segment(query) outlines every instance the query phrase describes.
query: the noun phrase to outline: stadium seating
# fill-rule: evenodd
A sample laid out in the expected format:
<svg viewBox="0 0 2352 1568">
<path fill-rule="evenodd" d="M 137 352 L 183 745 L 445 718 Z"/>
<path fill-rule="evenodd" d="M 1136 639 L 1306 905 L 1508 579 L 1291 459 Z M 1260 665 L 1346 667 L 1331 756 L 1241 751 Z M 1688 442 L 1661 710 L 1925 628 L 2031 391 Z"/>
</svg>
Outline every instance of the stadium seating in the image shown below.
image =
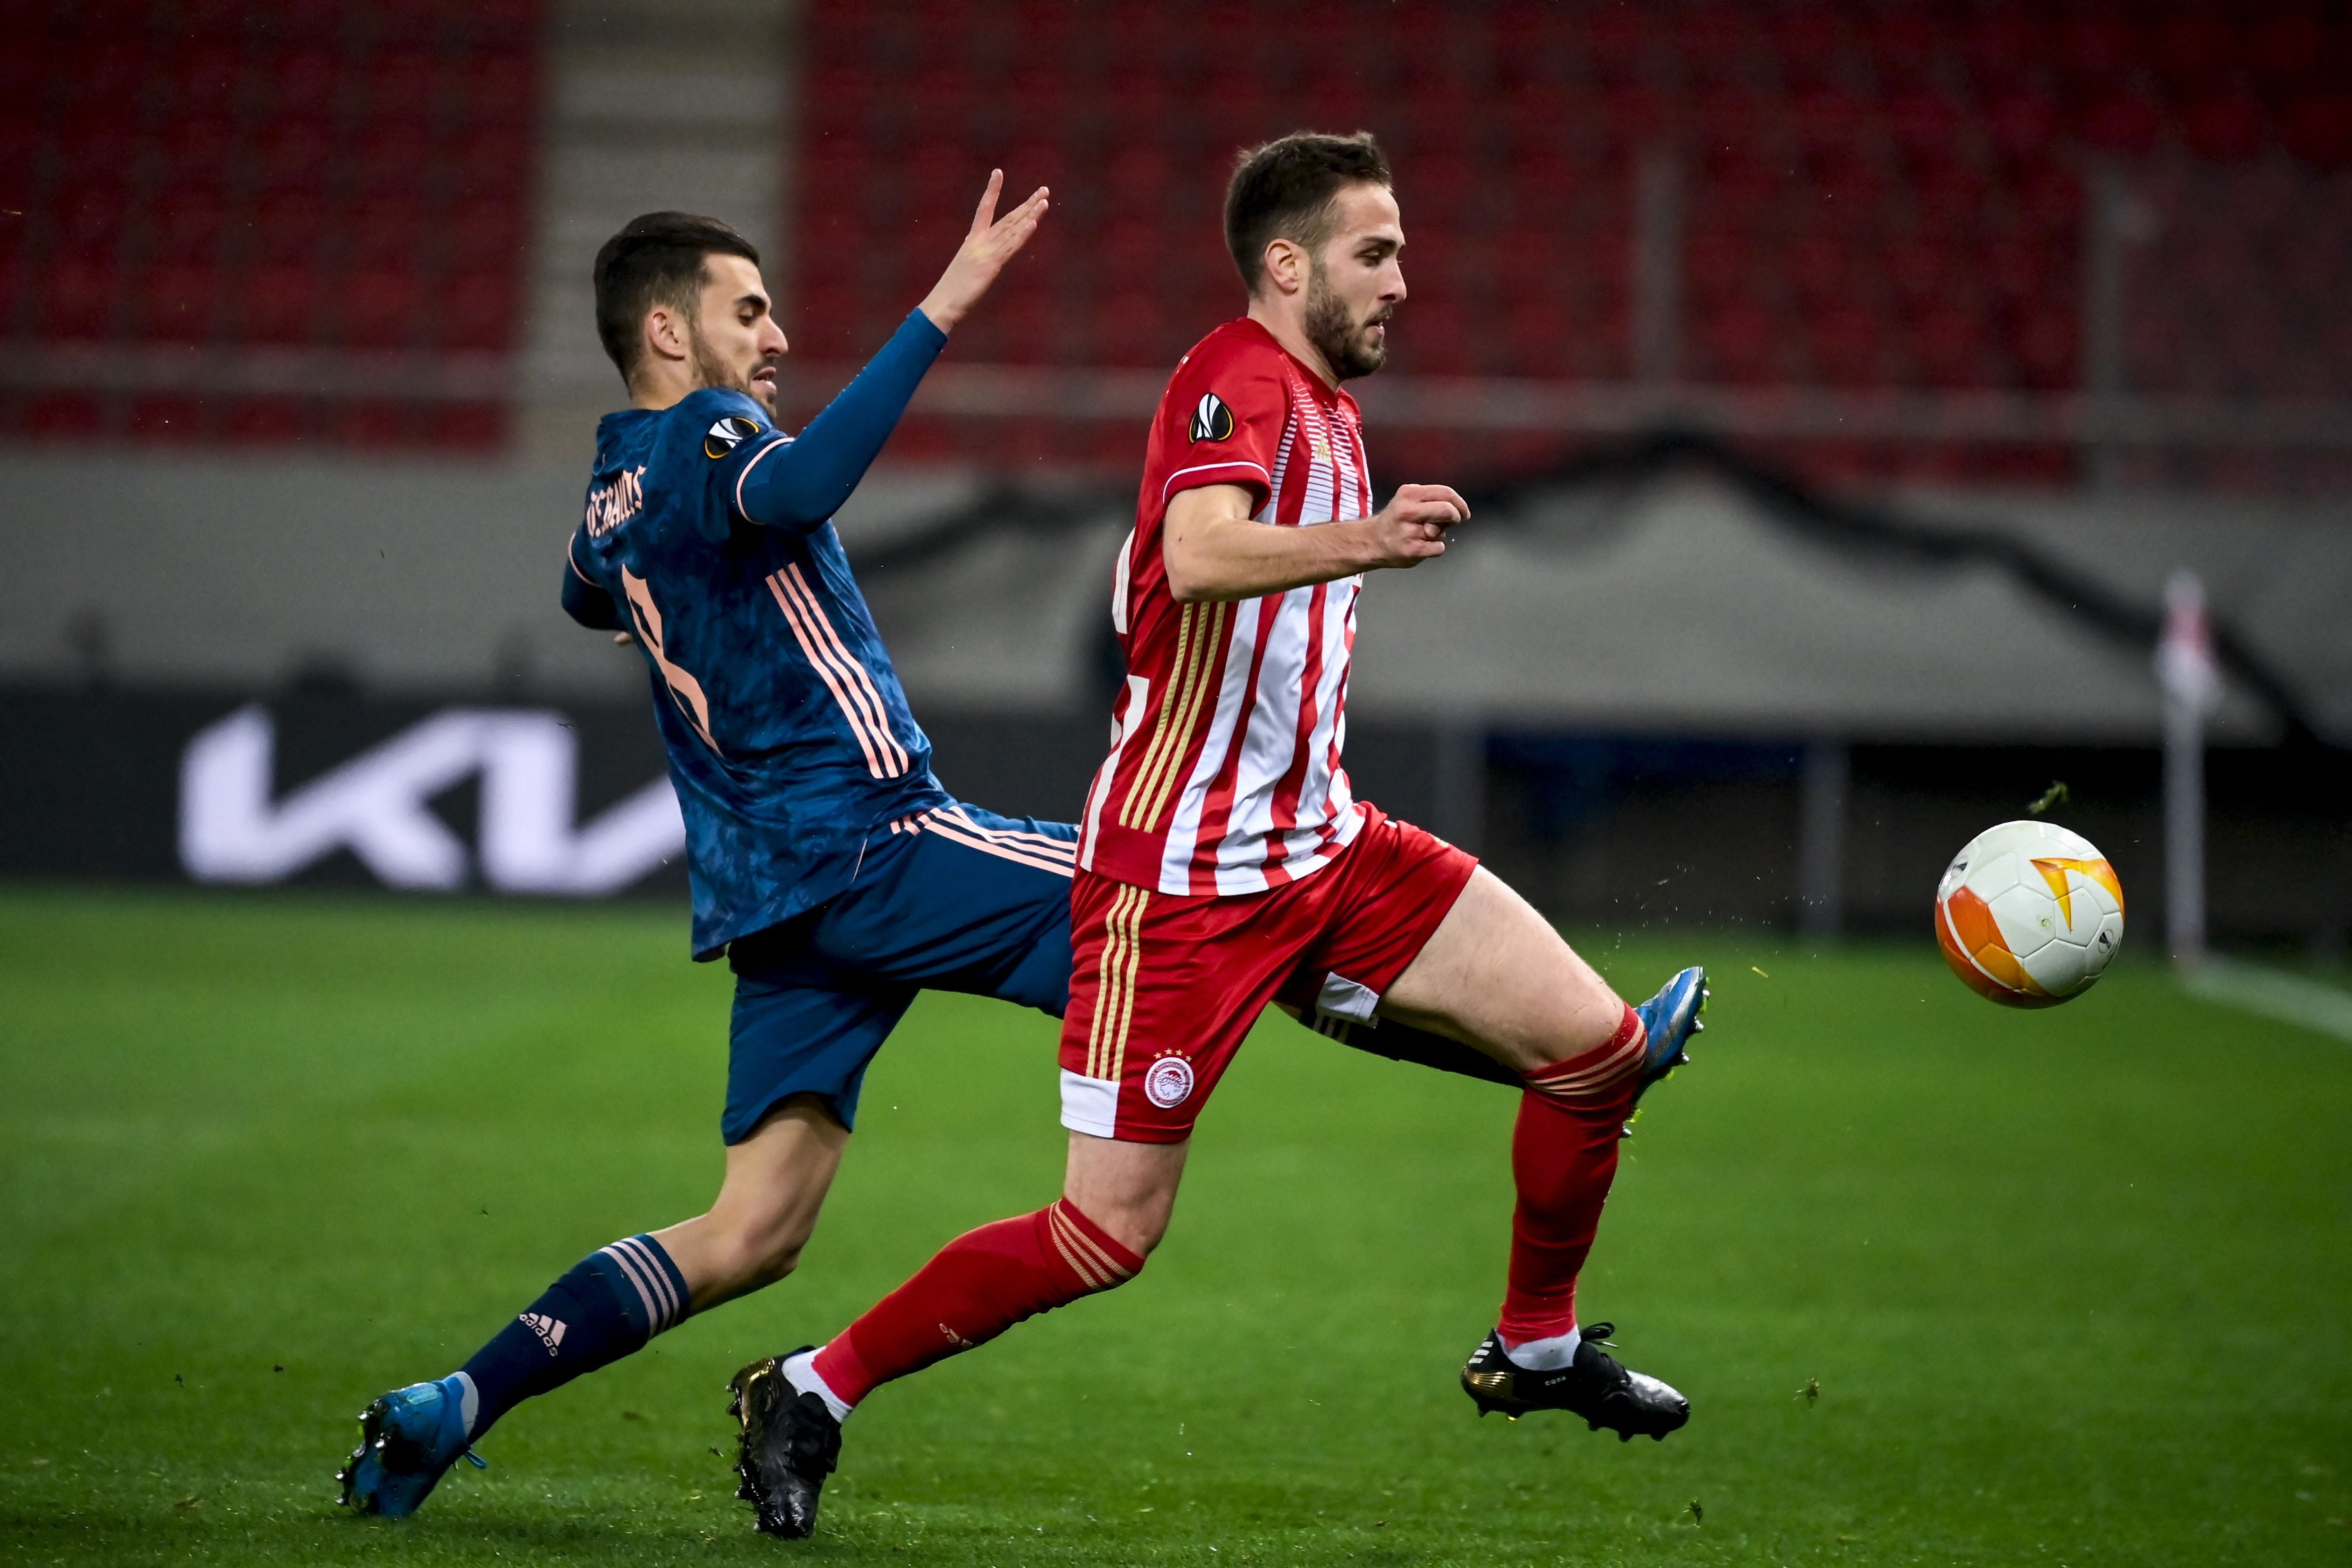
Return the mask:
<svg viewBox="0 0 2352 1568">
<path fill-rule="evenodd" d="M 1162 367 L 1240 299 L 1216 223 L 1224 167 L 1238 144 L 1307 124 L 1376 130 L 1394 158 L 1412 243 L 1399 372 L 1620 382 L 1632 378 L 1638 169 L 1661 153 L 1680 172 L 1679 377 L 1696 384 L 1898 392 L 2066 392 L 2083 378 L 2085 174 L 2099 158 L 2126 164 L 2168 238 L 2131 259 L 2126 377 L 2136 389 L 2190 396 L 2352 397 L 2352 327 L 2337 303 L 2352 279 L 2352 21 L 2344 0 L 2280 0 L 2247 15 L 2207 0 L 1980 0 L 1934 9 L 1882 0 L 1629 5 L 1587 0 L 1263 0 L 1113 7 L 1058 0 L 807 0 L 799 18 L 791 311 L 795 349 L 814 362 L 853 363 L 885 337 L 950 246 L 989 163 L 1057 193 L 1053 221 L 957 344 L 957 360 L 1046 366 Z M 0 343 L 49 363 L 225 350 L 269 365 L 342 363 L 341 392 L 306 392 L 265 374 L 196 393 L 162 377 L 15 375 L 0 392 L 0 434 L 489 447 L 503 439 L 504 410 L 434 386 L 434 370 L 511 356 L 531 217 L 541 68 L 540 0 L 66 0 L 22 10 L 0 55 Z M 1133 466 L 1131 427 L 969 418 L 911 425 L 896 454 Z M 2071 453 L 1851 443 L 1806 449 L 1821 471 L 2063 479 Z M 1560 440 L 1383 431 L 1384 468 L 1429 457 L 1464 472 L 1557 461 Z M 396 395 L 359 397 L 349 367 L 399 363 Z"/>
<path fill-rule="evenodd" d="M 413 369 L 444 357 L 511 354 L 530 216 L 539 72 L 538 0 L 103 0 L 14 8 L 0 78 L 0 352 L 68 350 L 99 364 L 164 350 L 349 352 L 363 382 L 368 355 L 395 354 Z M 354 396 L 349 374 L 328 390 L 250 391 L 141 392 L 97 376 L 98 389 L 21 384 L 0 398 L 0 434 L 276 444 L 299 442 L 487 448 L 502 441 L 505 410 L 473 397 L 454 400 L 413 379 L 386 398 Z"/>
<path fill-rule="evenodd" d="M 2092 158 L 2177 159 L 2339 173 L 2352 161 L 2352 30 L 2342 5 L 2284 3 L 2247 15 L 2204 0 L 2168 5 L 1999 0 L 1936 10 L 1884 0 L 1794 0 L 1766 6 L 1406 1 L 1372 9 L 1335 3 L 1100 7 L 1027 0 L 940 0 L 881 9 L 849 0 L 812 0 L 805 10 L 796 256 L 804 352 L 850 361 L 881 339 L 921 280 L 874 261 L 876 235 L 950 235 L 992 159 L 1017 188 L 1054 183 L 1057 212 L 959 356 L 1034 363 L 1162 367 L 1239 300 L 1216 230 L 1222 174 L 1236 145 L 1304 125 L 1375 129 L 1396 162 L 1416 294 L 1393 363 L 1414 373 L 1627 377 L 1635 163 L 1645 149 L 1670 148 L 1683 172 L 1684 276 L 1680 374 L 1691 382 L 1891 389 L 2067 390 L 2080 381 L 2084 169 Z M 2231 385 L 2284 395 L 2329 379 L 2289 365 L 2297 333 L 2279 323 L 2236 335 Z M 2261 295 L 2272 258 L 2219 244 L 2197 258 L 2205 295 Z M 1133 464 L 1132 437 L 1075 428 L 1017 445 Z M 1003 420 L 915 436 L 923 450 L 1001 458 Z M 1990 477 L 2060 477 L 2063 452 L 1977 453 L 1968 460 Z M 1952 467 L 1953 453 L 1821 449 L 1828 468 Z M 2342 282 L 2343 230 L 2323 226 L 2294 263 Z"/>
</svg>

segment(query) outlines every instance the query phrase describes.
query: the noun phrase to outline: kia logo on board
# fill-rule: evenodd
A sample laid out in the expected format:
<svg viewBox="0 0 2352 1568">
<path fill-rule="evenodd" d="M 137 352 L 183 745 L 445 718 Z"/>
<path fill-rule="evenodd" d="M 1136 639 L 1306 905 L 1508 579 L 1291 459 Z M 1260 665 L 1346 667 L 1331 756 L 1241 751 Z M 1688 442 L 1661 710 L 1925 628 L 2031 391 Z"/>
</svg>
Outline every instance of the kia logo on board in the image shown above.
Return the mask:
<svg viewBox="0 0 2352 1568">
<path fill-rule="evenodd" d="M 281 797 L 273 799 L 276 729 L 268 710 L 253 703 L 197 733 L 182 758 L 179 843 L 182 865 L 196 881 L 252 884 L 279 881 L 340 850 L 348 849 L 385 885 L 401 889 L 453 889 L 465 886 L 478 857 L 427 805 L 433 797 L 470 776 L 479 774 L 478 870 L 489 887 L 509 893 L 588 897 L 622 890 L 683 851 L 685 830 L 670 782 L 659 778 L 585 824 L 576 824 L 577 739 L 558 715 L 543 710 L 454 708 L 435 714 Z"/>
</svg>

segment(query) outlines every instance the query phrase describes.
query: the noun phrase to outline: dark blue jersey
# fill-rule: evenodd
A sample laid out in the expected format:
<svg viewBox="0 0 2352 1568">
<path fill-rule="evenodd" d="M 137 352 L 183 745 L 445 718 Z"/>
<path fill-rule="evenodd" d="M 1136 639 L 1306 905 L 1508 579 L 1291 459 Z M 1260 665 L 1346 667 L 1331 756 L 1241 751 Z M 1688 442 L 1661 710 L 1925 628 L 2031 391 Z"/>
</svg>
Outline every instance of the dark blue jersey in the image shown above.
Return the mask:
<svg viewBox="0 0 2352 1568">
<path fill-rule="evenodd" d="M 583 521 L 571 541 L 563 604 L 577 621 L 632 632 L 647 663 L 658 723 L 686 826 L 696 957 L 715 957 L 730 941 L 766 929 L 835 897 L 850 884 L 869 834 L 949 800 L 929 770 L 929 744 L 916 723 L 829 517 L 873 459 L 944 338 L 918 312 L 850 387 L 795 440 L 776 430 L 757 401 L 732 389 L 700 389 L 667 410 L 626 410 L 604 418 Z"/>
</svg>

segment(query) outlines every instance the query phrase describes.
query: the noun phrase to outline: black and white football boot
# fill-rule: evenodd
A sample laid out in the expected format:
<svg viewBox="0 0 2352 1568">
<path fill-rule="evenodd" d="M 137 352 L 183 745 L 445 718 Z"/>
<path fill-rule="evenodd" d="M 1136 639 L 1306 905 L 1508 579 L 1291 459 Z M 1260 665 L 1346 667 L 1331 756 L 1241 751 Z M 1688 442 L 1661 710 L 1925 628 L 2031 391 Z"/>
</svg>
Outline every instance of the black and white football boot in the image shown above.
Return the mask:
<svg viewBox="0 0 2352 1568">
<path fill-rule="evenodd" d="M 1640 1435 L 1662 1441 L 1665 1435 L 1684 1426 L 1690 1416 L 1688 1401 L 1664 1382 L 1623 1367 L 1603 1349 L 1614 1325 L 1602 1323 L 1583 1327 L 1571 1365 L 1549 1372 L 1526 1369 L 1509 1361 L 1498 1334 L 1491 1331 L 1465 1366 L 1461 1384 L 1482 1415 L 1497 1411 L 1515 1420 L 1532 1410 L 1561 1409 L 1586 1419 L 1591 1431 L 1608 1427 L 1626 1442 Z"/>
<path fill-rule="evenodd" d="M 783 1362 L 814 1347 L 803 1346 L 785 1356 L 765 1357 L 740 1369 L 730 1382 L 730 1413 L 740 1421 L 737 1498 L 753 1503 L 758 1531 L 781 1538 L 803 1540 L 814 1533 L 821 1489 L 838 1461 L 842 1428 L 819 1394 L 795 1390 L 782 1372 Z"/>
</svg>

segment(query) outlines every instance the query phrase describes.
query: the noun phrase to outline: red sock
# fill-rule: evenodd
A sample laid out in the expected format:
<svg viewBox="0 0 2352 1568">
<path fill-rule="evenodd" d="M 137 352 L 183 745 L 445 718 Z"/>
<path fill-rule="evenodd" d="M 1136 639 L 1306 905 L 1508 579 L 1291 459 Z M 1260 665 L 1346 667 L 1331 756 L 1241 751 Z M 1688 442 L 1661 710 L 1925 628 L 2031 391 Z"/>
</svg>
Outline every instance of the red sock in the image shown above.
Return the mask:
<svg viewBox="0 0 2352 1568">
<path fill-rule="evenodd" d="M 1065 1199 L 1043 1210 L 982 1226 L 950 1242 L 903 1285 L 878 1302 L 816 1353 L 814 1369 L 840 1400 L 855 1405 L 874 1387 L 980 1345 L 1031 1316 L 1124 1283 L 1141 1269 L 1144 1261 L 1102 1230 Z"/>
<path fill-rule="evenodd" d="M 1515 1129 L 1512 1168 L 1517 1191 L 1507 1285 L 1497 1328 L 1507 1345 L 1564 1335 L 1575 1324 L 1575 1282 L 1591 1249 L 1616 1167 L 1621 1127 L 1628 1110 L 1646 1041 L 1638 1016 L 1628 1005 L 1618 1031 L 1603 1045 L 1529 1074 Z"/>
</svg>

